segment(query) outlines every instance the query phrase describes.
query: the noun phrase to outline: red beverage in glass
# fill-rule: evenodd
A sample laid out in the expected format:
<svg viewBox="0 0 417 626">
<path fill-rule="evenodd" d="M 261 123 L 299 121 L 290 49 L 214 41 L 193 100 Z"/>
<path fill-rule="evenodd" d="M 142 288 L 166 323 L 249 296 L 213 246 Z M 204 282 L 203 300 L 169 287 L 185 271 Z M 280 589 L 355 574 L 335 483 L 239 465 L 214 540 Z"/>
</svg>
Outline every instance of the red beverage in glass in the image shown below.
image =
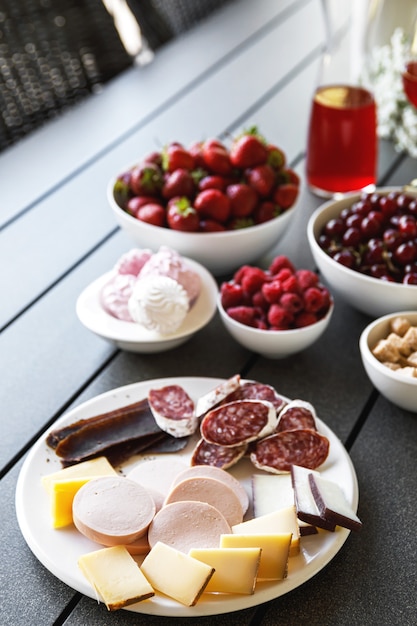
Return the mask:
<svg viewBox="0 0 417 626">
<path fill-rule="evenodd" d="M 417 60 L 413 60 L 406 64 L 406 68 L 402 75 L 404 91 L 409 101 L 417 108 Z"/>
<path fill-rule="evenodd" d="M 332 195 L 338 192 L 345 193 L 359 190 L 375 184 L 376 178 L 377 149 L 376 120 L 376 106 L 372 94 L 364 88 L 344 85 L 332 85 L 318 88 L 314 97 L 311 114 L 307 151 L 307 180 L 311 189 L 321 195 Z"/>
</svg>

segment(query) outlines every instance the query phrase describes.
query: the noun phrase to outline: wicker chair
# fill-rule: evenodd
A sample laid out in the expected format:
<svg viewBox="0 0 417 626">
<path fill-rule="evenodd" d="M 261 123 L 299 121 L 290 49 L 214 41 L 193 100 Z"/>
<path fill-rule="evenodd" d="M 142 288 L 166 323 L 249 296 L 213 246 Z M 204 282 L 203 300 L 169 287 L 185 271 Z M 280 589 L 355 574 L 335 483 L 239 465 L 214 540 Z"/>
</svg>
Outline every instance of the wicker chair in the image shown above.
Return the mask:
<svg viewBox="0 0 417 626">
<path fill-rule="evenodd" d="M 97 90 L 105 83 L 132 64 L 133 60 L 124 47 L 110 15 L 100 0 L 2 0 L 0 11 L 0 150 L 8 147 L 51 118 Z"/>
</svg>

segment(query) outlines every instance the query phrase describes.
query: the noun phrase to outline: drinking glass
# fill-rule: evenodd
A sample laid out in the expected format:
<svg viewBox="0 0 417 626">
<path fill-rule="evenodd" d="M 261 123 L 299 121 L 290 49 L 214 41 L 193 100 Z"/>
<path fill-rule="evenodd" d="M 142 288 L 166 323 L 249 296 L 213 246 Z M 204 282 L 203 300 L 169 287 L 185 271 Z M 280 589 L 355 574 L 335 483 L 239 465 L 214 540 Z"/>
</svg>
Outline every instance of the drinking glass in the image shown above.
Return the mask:
<svg viewBox="0 0 417 626">
<path fill-rule="evenodd" d="M 404 91 L 405 94 L 410 103 L 415 107 L 417 107 L 417 19 L 416 17 L 412 30 L 412 35 L 410 49 L 408 54 L 406 57 L 402 74 L 402 79 Z"/>
</svg>

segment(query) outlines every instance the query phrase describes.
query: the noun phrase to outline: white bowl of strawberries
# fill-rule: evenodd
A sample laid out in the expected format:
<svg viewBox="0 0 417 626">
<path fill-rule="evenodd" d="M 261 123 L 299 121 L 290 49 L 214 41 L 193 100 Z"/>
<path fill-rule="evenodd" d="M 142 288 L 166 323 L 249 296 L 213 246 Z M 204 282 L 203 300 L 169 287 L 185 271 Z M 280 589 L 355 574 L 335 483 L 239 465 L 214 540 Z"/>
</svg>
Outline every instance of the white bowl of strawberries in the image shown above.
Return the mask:
<svg viewBox="0 0 417 626">
<path fill-rule="evenodd" d="M 300 182 L 298 175 L 286 165 L 285 155 L 281 149 L 269 143 L 253 129 L 236 138 L 229 148 L 217 139 L 196 142 L 188 148 L 177 142 L 170 143 L 161 151 L 149 154 L 140 163 L 126 169 L 109 183 L 108 196 L 117 222 L 138 245 L 157 250 L 163 245 L 199 262 L 215 275 L 226 275 L 246 263 L 254 262 L 277 243 L 287 228 L 294 213 Z"/>
<path fill-rule="evenodd" d="M 235 340 L 246 348 L 263 356 L 274 359 L 283 358 L 302 351 L 312 345 L 325 331 L 330 321 L 334 306 L 333 299 L 327 288 L 320 283 L 317 274 L 307 269 L 296 269 L 289 258 L 280 254 L 274 258 L 268 269 L 245 265 L 236 271 L 231 281 L 221 283 L 217 301 L 218 311 L 225 327 Z"/>
</svg>

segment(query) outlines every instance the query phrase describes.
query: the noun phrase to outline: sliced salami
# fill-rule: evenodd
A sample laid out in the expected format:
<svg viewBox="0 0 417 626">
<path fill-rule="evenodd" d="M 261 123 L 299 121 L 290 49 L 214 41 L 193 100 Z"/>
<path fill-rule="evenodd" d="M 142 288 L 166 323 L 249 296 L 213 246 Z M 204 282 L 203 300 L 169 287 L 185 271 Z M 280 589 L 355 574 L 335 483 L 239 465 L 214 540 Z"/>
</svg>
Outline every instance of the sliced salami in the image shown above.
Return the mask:
<svg viewBox="0 0 417 626">
<path fill-rule="evenodd" d="M 250 456 L 252 463 L 259 469 L 274 473 L 290 472 L 291 465 L 297 465 L 311 469 L 317 468 L 324 462 L 328 455 L 329 451 L 329 440 L 324 436 L 312 429 L 299 429 L 297 430 L 288 430 L 276 433 L 257 442 Z"/>
<path fill-rule="evenodd" d="M 255 400 L 238 400 L 220 406 L 208 412 L 204 417 L 201 423 L 201 436 L 209 443 L 227 447 L 239 446 L 266 436 L 274 431 L 277 422 L 276 411 L 270 402 Z"/>
<path fill-rule="evenodd" d="M 286 430 L 305 429 L 311 429 L 316 430 L 316 413 L 314 407 L 310 403 L 300 400 L 293 400 L 284 407 L 279 416 L 276 432 L 281 432 Z"/>
<path fill-rule="evenodd" d="M 247 449 L 247 445 L 229 447 L 225 447 L 209 443 L 202 439 L 196 444 L 191 460 L 191 466 L 206 465 L 220 468 L 225 470 L 236 464 L 244 455 Z"/>
<path fill-rule="evenodd" d="M 226 398 L 226 402 L 232 402 L 230 401 L 249 399 L 264 400 L 272 403 L 278 413 L 282 410 L 287 403 L 287 399 L 277 393 L 277 392 L 273 386 L 255 381 L 247 381 L 240 384 L 240 386 Z"/>
<path fill-rule="evenodd" d="M 234 392 L 239 389 L 240 383 L 240 375 L 237 374 L 226 380 L 204 395 L 197 400 L 196 413 L 197 417 L 200 418 L 206 413 L 221 403 L 224 402 L 227 397 Z"/>
<path fill-rule="evenodd" d="M 196 416 L 194 403 L 185 390 L 180 385 L 169 385 L 159 389 L 151 389 L 148 394 L 148 399 L 149 405 L 155 420 L 160 428 L 174 437 L 183 437 L 194 433 L 198 425 L 198 421 Z"/>
</svg>

